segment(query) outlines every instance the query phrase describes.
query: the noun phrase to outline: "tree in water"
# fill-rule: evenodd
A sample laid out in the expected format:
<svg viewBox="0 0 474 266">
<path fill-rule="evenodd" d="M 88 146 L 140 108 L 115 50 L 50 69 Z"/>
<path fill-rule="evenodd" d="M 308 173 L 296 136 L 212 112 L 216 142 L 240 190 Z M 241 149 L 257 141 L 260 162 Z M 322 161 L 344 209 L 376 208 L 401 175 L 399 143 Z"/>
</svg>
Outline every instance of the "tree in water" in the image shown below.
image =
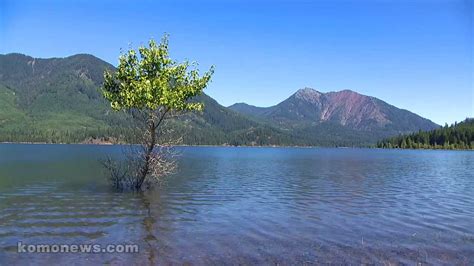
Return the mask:
<svg viewBox="0 0 474 266">
<path fill-rule="evenodd" d="M 139 129 L 140 141 L 140 150 L 127 154 L 128 164 L 124 167 L 120 167 L 120 164 L 109 159 L 103 163 L 110 172 L 116 188 L 121 189 L 130 188 L 136 190 L 142 190 L 145 184 L 152 184 L 171 172 L 175 167 L 175 161 L 171 155 L 170 148 L 174 144 L 173 141 L 162 141 L 165 135 L 164 122 L 169 118 L 187 111 L 202 110 L 204 104 L 190 100 L 194 97 L 200 95 L 207 86 L 214 71 L 213 66 L 207 72 L 200 76 L 195 63 L 184 62 L 180 63 L 170 59 L 168 49 L 168 38 L 166 34 L 159 44 L 150 39 L 148 47 L 143 46 L 136 51 L 132 49 L 120 56 L 118 68 L 115 72 L 105 71 L 104 76 L 104 81 L 102 89 L 103 96 L 109 101 L 113 110 L 118 111 L 127 111 L 133 119 L 132 123 Z M 178 138 L 171 134 L 172 138 Z M 156 146 L 165 143 L 164 145 Z"/>
</svg>

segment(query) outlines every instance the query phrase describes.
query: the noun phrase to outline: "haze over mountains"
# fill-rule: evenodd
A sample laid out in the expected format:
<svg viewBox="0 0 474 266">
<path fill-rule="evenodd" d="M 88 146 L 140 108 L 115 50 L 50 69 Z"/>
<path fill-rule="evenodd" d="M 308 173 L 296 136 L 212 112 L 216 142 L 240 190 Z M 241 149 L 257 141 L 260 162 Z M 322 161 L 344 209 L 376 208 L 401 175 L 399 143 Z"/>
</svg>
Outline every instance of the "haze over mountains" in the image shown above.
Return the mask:
<svg viewBox="0 0 474 266">
<path fill-rule="evenodd" d="M 196 99 L 205 102 L 205 110 L 201 113 L 192 113 L 171 121 L 170 125 L 177 134 L 184 135 L 184 144 L 241 145 L 301 145 L 348 146 L 372 144 L 383 138 L 420 130 L 429 130 L 439 127 L 435 123 L 408 111 L 399 109 L 376 98 L 362 95 L 348 90 L 337 92 L 322 93 L 310 88 L 305 88 L 298 91 L 282 102 L 272 107 L 257 107 L 242 103 L 234 104 L 227 109 L 205 94 Z M 90 138 L 101 138 L 109 136 L 119 139 L 125 136 L 130 119 L 126 114 L 111 111 L 109 105 L 101 96 L 99 90 L 105 69 L 115 69 L 112 65 L 91 55 L 81 54 L 63 58 L 39 59 L 20 54 L 0 55 L 0 141 L 80 142 Z"/>
</svg>

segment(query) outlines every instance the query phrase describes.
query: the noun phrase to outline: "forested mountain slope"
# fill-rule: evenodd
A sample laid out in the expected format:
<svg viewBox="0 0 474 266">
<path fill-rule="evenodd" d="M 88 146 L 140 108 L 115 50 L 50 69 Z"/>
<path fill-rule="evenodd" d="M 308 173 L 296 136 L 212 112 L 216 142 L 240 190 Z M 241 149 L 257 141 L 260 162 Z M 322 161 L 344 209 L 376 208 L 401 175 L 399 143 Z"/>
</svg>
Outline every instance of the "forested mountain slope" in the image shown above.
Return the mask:
<svg viewBox="0 0 474 266">
<path fill-rule="evenodd" d="M 76 142 L 80 142 L 90 138 L 104 138 L 125 139 L 126 135 L 130 134 L 127 129 L 132 120 L 124 113 L 112 111 L 107 102 L 102 98 L 99 89 L 103 81 L 103 72 L 107 69 L 114 70 L 113 66 L 91 55 L 82 54 L 64 58 L 38 59 L 19 54 L 0 55 L 0 125 L 0 141 Z M 175 121 L 170 122 L 177 134 L 183 134 L 184 144 L 202 144 L 267 145 L 284 143 L 289 145 L 290 137 L 276 129 L 258 123 L 222 106 L 207 95 L 203 95 L 196 99 L 205 102 L 204 112 L 188 114 Z"/>
<path fill-rule="evenodd" d="M 432 129 L 438 127 L 434 123 L 407 111 L 398 109 L 375 98 L 361 95 L 351 91 L 336 92 L 323 94 L 311 89 L 302 89 L 283 102 L 273 107 L 265 108 L 250 106 L 243 103 L 226 108 L 205 94 L 195 99 L 204 102 L 205 106 L 203 113 L 189 113 L 168 123 L 176 134 L 183 137 L 183 144 L 234 145 L 286 145 L 347 146 L 370 145 L 383 138 L 421 129 Z M 0 141 L 25 142 L 82 142 L 94 139 L 121 141 L 132 139 L 134 133 L 129 130 L 132 121 L 128 115 L 122 112 L 114 112 L 98 91 L 103 81 L 103 73 L 106 69 L 115 70 L 112 65 L 92 55 L 80 54 L 64 58 L 39 59 L 20 54 L 0 55 Z"/>
</svg>

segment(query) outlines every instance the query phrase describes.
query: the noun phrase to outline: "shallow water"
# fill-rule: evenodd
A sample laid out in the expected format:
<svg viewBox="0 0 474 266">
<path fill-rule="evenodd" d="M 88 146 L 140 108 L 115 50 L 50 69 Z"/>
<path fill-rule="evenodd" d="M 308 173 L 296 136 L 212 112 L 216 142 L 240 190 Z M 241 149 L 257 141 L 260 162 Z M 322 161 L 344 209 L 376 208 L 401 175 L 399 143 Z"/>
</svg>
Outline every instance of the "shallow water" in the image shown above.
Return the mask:
<svg viewBox="0 0 474 266">
<path fill-rule="evenodd" d="M 363 263 L 387 263 L 474 264 L 474 152 L 462 151 L 435 151 L 348 149 L 181 147 L 180 169 L 162 188 L 145 194 L 112 192 L 108 187 L 97 159 L 120 154 L 121 146 L 67 145 L 31 145 L 1 144 L 0 149 L 0 264 L 86 264 L 97 263 L 126 264 L 132 262 L 146 264 L 192 263 L 197 264 L 226 264 Z M 138 244 L 141 252 L 130 254 L 119 253 L 99 254 L 80 253 L 58 254 L 17 253 L 17 244 L 20 240 L 23 244 Z"/>
</svg>

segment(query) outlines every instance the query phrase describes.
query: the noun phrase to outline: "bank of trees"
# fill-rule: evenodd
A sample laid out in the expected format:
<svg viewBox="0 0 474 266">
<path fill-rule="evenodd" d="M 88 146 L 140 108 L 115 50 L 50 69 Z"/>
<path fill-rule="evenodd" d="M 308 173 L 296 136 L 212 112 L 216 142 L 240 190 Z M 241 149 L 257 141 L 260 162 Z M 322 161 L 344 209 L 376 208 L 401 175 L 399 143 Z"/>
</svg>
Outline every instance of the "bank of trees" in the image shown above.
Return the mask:
<svg viewBox="0 0 474 266">
<path fill-rule="evenodd" d="M 451 126 L 445 125 L 444 127 L 430 131 L 421 131 L 407 135 L 402 135 L 381 141 L 377 143 L 377 147 L 382 148 L 391 148 L 414 149 L 474 149 L 474 118 L 469 118 L 459 123 L 455 123 Z"/>
</svg>

